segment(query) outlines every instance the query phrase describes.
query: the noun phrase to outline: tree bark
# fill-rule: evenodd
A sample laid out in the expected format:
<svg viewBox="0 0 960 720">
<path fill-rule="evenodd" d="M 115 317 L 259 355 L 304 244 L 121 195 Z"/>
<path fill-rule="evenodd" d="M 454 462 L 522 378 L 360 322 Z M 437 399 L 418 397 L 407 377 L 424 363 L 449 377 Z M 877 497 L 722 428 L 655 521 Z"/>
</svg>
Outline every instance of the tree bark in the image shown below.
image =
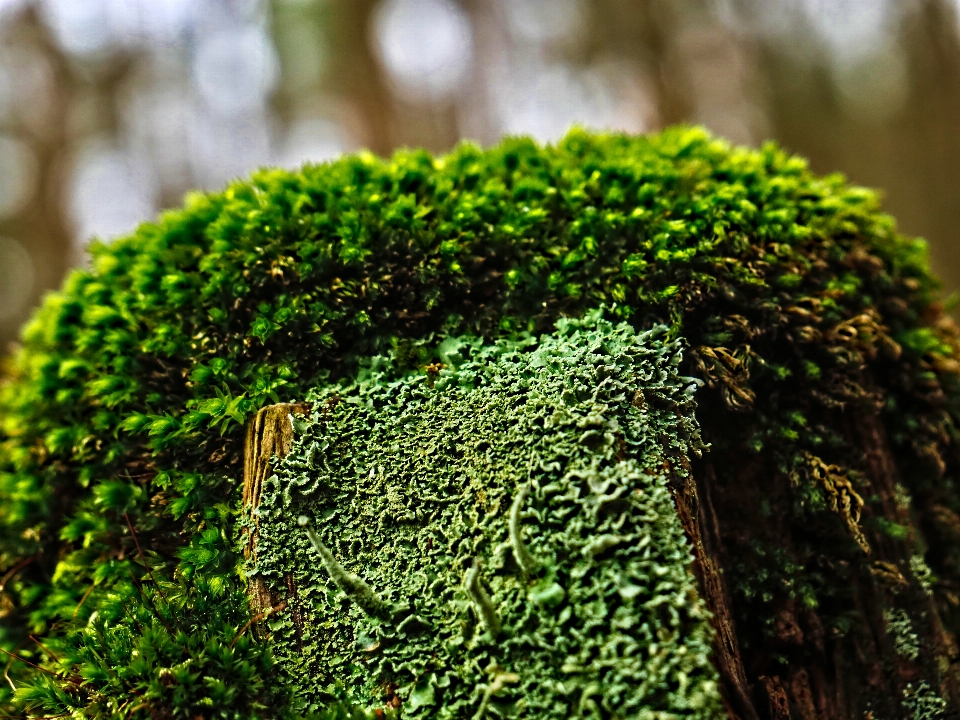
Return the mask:
<svg viewBox="0 0 960 720">
<path fill-rule="evenodd" d="M 860 468 L 867 493 L 879 496 L 879 515 L 908 529 L 907 536 L 897 539 L 879 532 L 868 520 L 874 511 L 869 504 L 864 507 L 864 529 L 871 551 L 854 567 L 845 568 L 853 604 L 844 610 L 855 619 L 845 637 L 825 630 L 819 610 L 789 599 L 779 603 L 772 639 L 759 632 L 760 616 L 753 622 L 741 622 L 749 612 L 730 587 L 729 573 L 739 559 L 737 550 L 754 541 L 786 551 L 790 556 L 803 529 L 783 507 L 790 496 L 789 479 L 765 463 L 746 454 L 721 457 L 710 453 L 694 465 L 695 484 L 691 481 L 676 494 L 678 512 L 695 554 L 694 568 L 703 596 L 712 611 L 715 630 L 715 662 L 722 679 L 724 696 L 731 718 L 826 720 L 903 717 L 903 700 L 921 689 L 923 683 L 946 702 L 946 708 L 931 717 L 955 717 L 958 698 L 956 639 L 945 628 L 931 591 L 924 589 L 911 570 L 911 550 L 920 535 L 915 516 L 895 499 L 900 476 L 884 426 L 876 414 L 850 414 L 842 418 L 849 442 L 860 454 Z M 908 608 L 910 619 L 923 618 L 912 626 L 920 649 L 915 658 L 904 655 L 891 637 L 890 616 L 899 608 Z M 703 433 L 709 442 L 724 430 L 707 421 Z M 782 512 L 763 514 L 763 501 L 781 507 Z M 717 466 L 730 468 L 718 479 Z M 827 565 L 832 559 L 825 555 L 817 559 Z M 833 580 L 841 581 L 834 567 Z"/>
</svg>

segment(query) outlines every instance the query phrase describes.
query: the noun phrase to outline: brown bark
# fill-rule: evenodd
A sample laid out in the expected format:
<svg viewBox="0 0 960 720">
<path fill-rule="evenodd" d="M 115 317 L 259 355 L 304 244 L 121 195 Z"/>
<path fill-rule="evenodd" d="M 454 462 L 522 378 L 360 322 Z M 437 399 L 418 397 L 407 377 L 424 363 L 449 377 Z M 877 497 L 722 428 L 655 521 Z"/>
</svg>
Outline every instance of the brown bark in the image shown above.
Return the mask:
<svg viewBox="0 0 960 720">
<path fill-rule="evenodd" d="M 738 717 L 744 720 L 759 720 L 759 716 L 749 698 L 749 690 L 733 619 L 729 611 L 730 599 L 716 560 L 716 544 L 719 540 L 716 531 L 716 517 L 712 507 L 701 505 L 698 497 L 696 481 L 689 477 L 676 497 L 678 512 L 681 522 L 692 544 L 695 558 L 694 571 L 701 586 L 704 599 L 712 612 L 715 631 L 715 662 L 724 686 L 724 698 L 730 717 Z"/>
<path fill-rule="evenodd" d="M 49 74 L 50 87 L 36 87 L 30 107 L 18 107 L 14 114 L 6 106 L 0 128 L 27 143 L 36 163 L 36 181 L 28 200 L 11 215 L 0 217 L 0 236 L 16 239 L 29 254 L 33 273 L 32 287 L 19 310 L 0 319 L 0 357 L 11 351 L 13 342 L 19 337 L 23 323 L 48 291 L 59 286 L 76 257 L 68 221 L 64 167 L 70 140 L 69 107 L 72 98 L 79 95 L 81 83 L 75 70 L 53 40 L 37 9 L 31 8 L 16 21 L 1 29 L 0 44 L 4 53 L 30 58 Z M 108 92 L 117 89 L 112 77 L 104 79 L 103 86 Z"/>
<path fill-rule="evenodd" d="M 330 76 L 335 79 L 334 94 L 347 100 L 357 110 L 357 118 L 363 126 L 350 128 L 364 146 L 381 155 L 388 155 L 396 146 L 392 124 L 391 99 L 383 73 L 373 53 L 370 27 L 376 4 L 375 0 L 336 0 L 330 6 L 330 35 L 334 44 L 331 60 Z"/>
</svg>

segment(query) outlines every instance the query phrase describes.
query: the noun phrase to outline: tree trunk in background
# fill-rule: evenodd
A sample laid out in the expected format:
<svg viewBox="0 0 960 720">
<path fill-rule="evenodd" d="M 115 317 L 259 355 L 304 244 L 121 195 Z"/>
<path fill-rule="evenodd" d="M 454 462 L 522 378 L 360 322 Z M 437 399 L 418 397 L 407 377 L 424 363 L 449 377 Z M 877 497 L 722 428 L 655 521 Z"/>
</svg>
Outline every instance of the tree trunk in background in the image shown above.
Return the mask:
<svg viewBox="0 0 960 720">
<path fill-rule="evenodd" d="M 374 56 L 370 40 L 370 30 L 373 12 L 377 4 L 375 0 L 336 0 L 330 5 L 331 37 L 333 41 L 331 76 L 335 81 L 334 94 L 346 99 L 356 110 L 361 127 L 349 129 L 356 132 L 363 146 L 381 155 L 388 155 L 395 146 L 391 122 L 390 96 L 377 60 Z"/>
<path fill-rule="evenodd" d="M 72 239 L 66 215 L 65 188 L 66 151 L 68 142 L 67 111 L 70 96 L 76 92 L 76 81 L 63 55 L 54 44 L 36 12 L 31 10 L 18 25 L 15 35 L 6 50 L 32 66 L 28 70 L 45 77 L 50 87 L 36 88 L 32 106 L 16 108 L 16 119 L 4 118 L 2 128 L 27 145 L 33 154 L 35 178 L 31 194 L 25 205 L 0 220 L 0 235 L 11 238 L 25 249 L 31 260 L 32 284 L 17 313 L 0 318 L 0 358 L 7 353 L 9 344 L 19 336 L 20 327 L 44 293 L 60 285 L 64 275 L 75 260 Z M 6 288 L 0 288 L 0 297 L 4 297 Z"/>
<path fill-rule="evenodd" d="M 589 42 L 589 53 L 595 56 L 608 56 L 612 53 L 630 60 L 639 66 L 652 83 L 657 109 L 657 125 L 663 127 L 688 120 L 692 116 L 693 104 L 690 89 L 684 79 L 684 68 L 673 46 L 679 29 L 683 23 L 684 9 L 674 4 L 657 0 L 601 0 L 594 5 L 595 20 Z"/>
</svg>

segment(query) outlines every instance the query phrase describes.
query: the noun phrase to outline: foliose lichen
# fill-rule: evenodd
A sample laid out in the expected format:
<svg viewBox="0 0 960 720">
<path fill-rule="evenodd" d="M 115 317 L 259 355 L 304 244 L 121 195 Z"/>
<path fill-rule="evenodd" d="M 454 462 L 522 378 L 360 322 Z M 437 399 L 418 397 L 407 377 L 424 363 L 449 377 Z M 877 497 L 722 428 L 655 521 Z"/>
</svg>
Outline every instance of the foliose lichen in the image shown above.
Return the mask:
<svg viewBox="0 0 960 720">
<path fill-rule="evenodd" d="M 904 690 L 902 704 L 909 714 L 909 720 L 940 720 L 945 717 L 946 703 L 924 680 L 915 686 L 911 684 Z"/>
<path fill-rule="evenodd" d="M 911 661 L 916 660 L 920 652 L 919 638 L 915 632 L 909 616 L 904 609 L 885 610 L 884 619 L 887 625 L 887 630 L 893 639 L 896 652 L 899 656 Z"/>
<path fill-rule="evenodd" d="M 399 377 L 385 365 L 358 383 L 321 388 L 314 393 L 315 410 L 265 488 L 260 505 L 256 567 L 249 568 L 299 608 L 299 616 L 276 616 L 269 623 L 280 665 L 311 706 L 322 707 L 332 685 L 341 682 L 357 705 L 399 704 L 403 718 L 716 718 L 721 710 L 717 676 L 709 658 L 713 634 L 691 570 L 692 553 L 677 516 L 670 489 L 689 475 L 689 456 L 702 450 L 692 396 L 696 381 L 678 375 L 681 347 L 662 326 L 639 334 L 626 324 L 614 325 L 593 314 L 582 320 L 561 320 L 554 335 L 490 344 L 462 343 L 469 350 L 457 366 Z M 392 614 L 370 612 L 368 595 L 396 609 Z M 329 555 L 342 559 L 347 570 L 332 564 Z M 310 540 L 302 527 L 310 518 Z M 347 584 L 344 575 L 364 580 Z"/>
</svg>

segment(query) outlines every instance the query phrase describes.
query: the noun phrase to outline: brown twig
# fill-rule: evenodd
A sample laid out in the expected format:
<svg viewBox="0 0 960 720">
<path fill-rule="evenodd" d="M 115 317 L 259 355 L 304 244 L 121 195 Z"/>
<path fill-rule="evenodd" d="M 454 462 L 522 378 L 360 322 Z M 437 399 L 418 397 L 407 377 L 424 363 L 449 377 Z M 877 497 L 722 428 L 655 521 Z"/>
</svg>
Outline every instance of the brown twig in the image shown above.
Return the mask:
<svg viewBox="0 0 960 720">
<path fill-rule="evenodd" d="M 82 606 L 86 601 L 96 586 L 96 582 L 94 582 L 88 589 L 84 594 L 76 607 L 73 613 L 73 617 L 76 618 Z"/>
<path fill-rule="evenodd" d="M 138 711 L 142 709 L 149 709 L 150 707 L 148 703 L 144 702 L 132 708 L 126 713 L 125 717 L 128 718 Z"/>
<path fill-rule="evenodd" d="M 36 669 L 46 673 L 61 680 L 72 682 L 70 679 L 43 667 L 31 662 L 20 656 L 14 653 L 12 653 L 0 647 L 0 652 L 4 653 L 12 658 L 20 661 Z"/>
<path fill-rule="evenodd" d="M 144 634 L 143 628 L 142 627 L 134 615 L 130 611 L 127 607 L 122 598 L 120 598 L 121 607 L 122 606 L 127 617 L 131 619 L 141 636 Z"/>
<path fill-rule="evenodd" d="M 228 647 L 233 648 L 240 637 L 252 625 L 265 619 L 275 613 L 280 612 L 287 607 L 287 601 L 283 600 L 277 605 L 262 612 L 250 619 L 238 632 Z"/>
<path fill-rule="evenodd" d="M 35 561 L 38 556 L 34 555 L 21 560 L 12 567 L 0 580 L 0 593 L 4 590 L 6 585 L 15 574 Z"/>
<path fill-rule="evenodd" d="M 9 672 L 13 662 L 15 656 L 11 656 L 7 663 L 5 668 L 4 677 L 14 692 L 16 692 L 16 687 L 9 675 Z M 24 642 L 22 642 L 16 647 L 14 652 L 18 652 L 22 646 L 23 646 Z"/>
<path fill-rule="evenodd" d="M 35 636 L 31 634 L 27 637 L 35 643 L 46 653 L 55 661 L 59 664 L 62 664 L 61 660 L 50 650 L 41 643 Z"/>
<path fill-rule="evenodd" d="M 146 602 L 157 619 L 161 622 L 171 635 L 175 635 L 172 629 L 159 612 L 156 606 L 146 593 L 142 587 L 142 585 L 136 578 L 128 566 L 128 572 L 133 583 L 140 593 L 143 598 Z"/>
</svg>

